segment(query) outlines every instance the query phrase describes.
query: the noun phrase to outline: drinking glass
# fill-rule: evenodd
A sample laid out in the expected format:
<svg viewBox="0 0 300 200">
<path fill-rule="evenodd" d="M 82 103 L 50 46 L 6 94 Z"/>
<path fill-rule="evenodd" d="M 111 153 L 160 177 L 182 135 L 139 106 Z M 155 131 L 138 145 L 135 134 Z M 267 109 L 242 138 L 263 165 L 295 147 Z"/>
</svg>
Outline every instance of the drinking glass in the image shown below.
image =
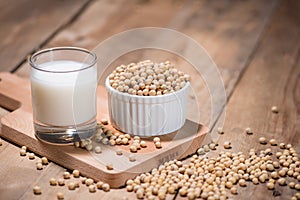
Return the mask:
<svg viewBox="0 0 300 200">
<path fill-rule="evenodd" d="M 97 92 L 97 58 L 95 54 L 84 49 L 75 47 L 57 47 L 42 50 L 32 55 L 29 60 L 30 66 L 31 91 L 33 115 L 33 119 L 35 134 L 39 139 L 45 142 L 57 144 L 69 144 L 84 138 L 89 137 L 95 133 L 97 122 L 96 118 L 97 110 L 96 106 Z"/>
</svg>

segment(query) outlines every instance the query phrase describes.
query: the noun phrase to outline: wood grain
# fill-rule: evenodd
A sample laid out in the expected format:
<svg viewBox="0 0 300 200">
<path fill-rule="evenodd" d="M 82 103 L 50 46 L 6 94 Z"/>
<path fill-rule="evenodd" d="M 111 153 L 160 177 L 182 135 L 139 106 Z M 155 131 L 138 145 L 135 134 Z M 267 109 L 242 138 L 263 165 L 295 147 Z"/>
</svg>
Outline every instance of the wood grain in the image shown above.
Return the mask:
<svg viewBox="0 0 300 200">
<path fill-rule="evenodd" d="M 299 122 L 298 118 L 299 112 L 299 62 L 296 55 L 299 50 L 299 42 L 298 38 L 299 32 L 299 16 L 297 12 L 299 6 L 297 1 L 278 1 L 267 0 L 263 1 L 208 1 L 164 1 L 163 6 L 157 1 L 128 2 L 118 1 L 94 1 L 88 9 L 69 27 L 62 31 L 52 40 L 42 47 L 62 45 L 76 45 L 91 49 L 99 42 L 111 35 L 133 27 L 152 26 L 157 26 L 173 28 L 187 34 L 203 45 L 218 65 L 228 95 L 232 95 L 226 113 L 223 111 L 221 118 L 226 118 L 225 135 L 219 138 L 220 144 L 226 140 L 232 141 L 234 145 L 232 151 L 246 151 L 250 146 L 261 148 L 257 143 L 257 135 L 264 135 L 268 137 L 273 137 L 281 141 L 291 142 L 296 145 L 299 154 Z M 120 57 L 113 65 L 130 62 L 134 59 L 154 58 L 158 61 L 168 59 L 173 60 L 184 69 L 190 69 L 189 63 L 169 53 L 147 51 L 141 52 L 133 52 Z M 136 196 L 121 189 L 106 193 L 89 194 L 85 191 L 66 192 L 67 196 L 73 199 L 79 197 L 97 198 L 98 194 L 105 199 L 118 199 L 122 196 L 132 199 Z M 256 187 L 251 186 L 238 191 L 239 195 L 231 198 L 240 199 L 255 198 L 264 200 L 263 194 L 270 194 L 263 184 Z M 198 83 L 194 85 L 200 98 L 201 112 L 209 116 L 210 104 L 203 80 L 196 79 Z M 248 137 L 244 137 L 241 132 L 248 126 L 255 130 L 255 135 Z M 28 65 L 24 64 L 17 73 L 28 78 Z M 294 193 L 286 187 L 281 191 L 285 194 L 279 198 L 286 199 Z M 271 105 L 278 105 L 281 112 L 277 115 L 273 115 L 270 111 Z M 34 198 L 30 187 L 24 196 L 24 200 Z M 49 198 L 54 198 L 55 192 L 50 188 L 46 190 Z M 219 120 L 217 126 L 223 126 L 223 121 Z M 275 10 L 275 16 L 270 19 Z M 203 122 L 209 118 L 203 117 Z M 244 72 L 250 62 L 249 68 Z M 266 29 L 267 32 L 261 36 Z M 38 184 L 45 184 L 43 181 Z"/>
<path fill-rule="evenodd" d="M 53 36 L 53 34 L 68 23 L 72 18 L 89 0 L 68 0 L 64 1 L 56 0 L 52 1 L 42 0 L 41 1 L 25 0 L 8 2 L 4 0 L 0 0 L 0 7 L 1 11 L 0 16 L 1 31 L 0 29 L 0 45 L 1 49 L 0 58 L 0 63 L 1 71 L 10 71 L 14 69 L 24 61 L 27 57 L 30 54 L 37 49 L 44 43 Z"/>
</svg>

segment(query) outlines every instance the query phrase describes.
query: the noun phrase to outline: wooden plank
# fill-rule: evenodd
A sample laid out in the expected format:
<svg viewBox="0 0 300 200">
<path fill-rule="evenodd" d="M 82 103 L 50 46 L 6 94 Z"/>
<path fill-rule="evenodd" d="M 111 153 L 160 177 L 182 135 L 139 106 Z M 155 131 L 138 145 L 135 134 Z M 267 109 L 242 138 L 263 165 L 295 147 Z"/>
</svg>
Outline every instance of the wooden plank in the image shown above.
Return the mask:
<svg viewBox="0 0 300 200">
<path fill-rule="evenodd" d="M 131 138 L 130 144 L 125 146 L 115 146 L 99 144 L 95 142 L 94 146 L 100 145 L 102 149 L 102 153 L 98 154 L 70 146 L 59 147 L 43 143 L 36 138 L 34 134 L 30 98 L 30 86 L 29 81 L 8 73 L 0 73 L 0 92 L 1 96 L 6 96 L 10 103 L 10 99 L 14 99 L 19 102 L 20 108 L 1 118 L 2 128 L 0 135 L 14 143 L 21 145 L 26 145 L 29 149 L 42 156 L 46 156 L 53 161 L 69 169 L 77 169 L 81 171 L 83 175 L 91 177 L 96 180 L 101 180 L 108 183 L 114 188 L 122 186 L 128 178 L 132 178 L 145 171 L 149 171 L 153 168 L 163 163 L 172 159 L 181 159 L 196 151 L 203 140 L 205 135 L 208 131 L 207 127 L 202 126 L 187 120 L 183 127 L 178 131 L 161 137 L 161 143 L 163 148 L 159 149 L 155 148 L 152 138 L 145 139 L 148 148 L 141 149 L 136 156 L 136 162 L 129 161 L 130 150 L 129 148 L 133 141 Z M 108 118 L 108 99 L 104 88 L 99 86 L 98 89 L 98 121 L 102 118 Z M 113 164 L 115 170 L 107 170 L 106 166 L 107 162 Z M 115 154 L 117 149 L 122 149 L 123 153 L 121 157 Z"/>
<path fill-rule="evenodd" d="M 28 55 L 37 49 L 53 35 L 58 30 L 68 23 L 89 0 L 70 0 L 64 1 L 56 0 L 52 1 L 42 0 L 41 1 L 25 0 L 8 2 L 3 0 L 0 3 L 1 14 L 0 12 L 0 22 L 1 26 L 0 35 L 1 40 L 0 43 L 1 50 L 0 57 L 0 67 L 1 71 L 10 71 L 14 69 L 26 59 Z"/>
<path fill-rule="evenodd" d="M 226 118 L 224 128 L 225 134 L 220 136 L 216 132 L 216 127 L 222 127 L 224 124 L 218 122 L 215 129 L 213 131 L 214 137 L 218 139 L 220 146 L 217 152 L 212 152 L 212 157 L 221 151 L 225 151 L 236 152 L 241 151 L 247 154 L 251 147 L 258 151 L 271 147 L 273 154 L 280 150 L 278 146 L 263 145 L 259 144 L 258 139 L 263 136 L 268 139 L 275 138 L 279 144 L 281 142 L 292 144 L 299 156 L 300 148 L 300 137 L 298 133 L 300 129 L 299 112 L 300 106 L 299 101 L 299 97 L 300 86 L 299 82 L 300 72 L 300 17 L 297 13 L 300 8 L 300 1 L 282 1 L 272 20 L 270 25 L 263 36 L 261 42 L 256 51 L 250 64 L 228 103 L 226 110 L 222 115 Z M 237 199 L 290 199 L 297 191 L 289 188 L 280 186 L 276 183 L 275 188 L 281 195 L 276 197 L 272 195 L 273 191 L 267 189 L 266 184 L 260 184 L 256 186 L 248 182 L 245 188 L 238 187 L 238 195 L 234 196 L 230 195 L 230 198 Z M 230 141 L 232 144 L 232 150 L 226 150 L 221 146 L 225 141 Z M 244 132 L 246 127 L 250 127 L 254 133 L 253 135 L 248 135 Z M 278 106 L 279 110 L 278 114 L 271 112 L 271 106 Z M 298 182 L 295 179 L 287 176 L 286 178 L 287 182 L 293 181 Z M 273 160 L 278 160 L 274 156 Z M 177 197 L 178 200 L 183 198 Z"/>
</svg>

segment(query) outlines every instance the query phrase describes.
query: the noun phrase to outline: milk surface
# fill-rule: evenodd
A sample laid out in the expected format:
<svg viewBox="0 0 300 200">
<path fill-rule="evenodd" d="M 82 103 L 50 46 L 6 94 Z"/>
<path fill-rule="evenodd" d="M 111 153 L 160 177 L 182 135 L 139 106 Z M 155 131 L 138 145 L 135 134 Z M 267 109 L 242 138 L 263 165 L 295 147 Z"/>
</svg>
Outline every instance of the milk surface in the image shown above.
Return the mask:
<svg viewBox="0 0 300 200">
<path fill-rule="evenodd" d="M 60 73 L 46 72 L 31 68 L 31 87 L 32 93 L 33 115 L 36 121 L 49 125 L 56 126 L 72 126 L 82 124 L 96 117 L 96 100 L 97 78 L 97 65 L 81 71 L 69 72 L 64 72 L 67 71 L 79 70 L 88 66 L 86 64 L 78 62 L 61 60 L 63 61 L 53 61 L 41 64 L 39 68 L 49 71 L 55 71 Z"/>
</svg>

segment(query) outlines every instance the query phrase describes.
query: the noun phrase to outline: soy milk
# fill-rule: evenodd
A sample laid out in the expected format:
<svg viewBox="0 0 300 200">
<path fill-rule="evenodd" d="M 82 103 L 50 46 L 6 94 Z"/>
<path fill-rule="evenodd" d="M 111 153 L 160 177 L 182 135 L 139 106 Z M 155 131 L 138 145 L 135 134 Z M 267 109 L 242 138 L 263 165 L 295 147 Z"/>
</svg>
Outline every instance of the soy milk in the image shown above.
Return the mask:
<svg viewBox="0 0 300 200">
<path fill-rule="evenodd" d="M 97 68 L 96 66 L 80 71 L 78 70 L 88 67 L 86 64 L 73 61 L 61 60 L 63 61 L 53 61 L 44 63 L 38 66 L 42 70 L 31 69 L 31 87 L 32 93 L 33 115 L 36 121 L 49 125 L 58 126 L 69 126 L 80 125 L 96 117 L 96 100 L 97 78 Z"/>
</svg>

